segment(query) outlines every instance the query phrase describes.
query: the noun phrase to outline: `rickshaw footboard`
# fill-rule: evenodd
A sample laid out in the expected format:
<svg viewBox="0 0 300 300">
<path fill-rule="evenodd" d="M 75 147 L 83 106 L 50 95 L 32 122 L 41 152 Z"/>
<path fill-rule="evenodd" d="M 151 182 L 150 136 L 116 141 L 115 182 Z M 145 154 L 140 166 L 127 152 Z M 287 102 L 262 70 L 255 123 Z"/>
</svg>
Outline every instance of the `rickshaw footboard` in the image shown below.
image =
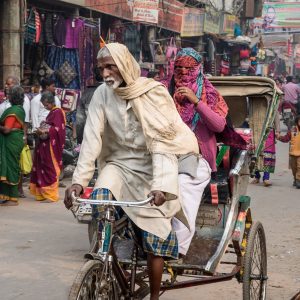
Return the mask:
<svg viewBox="0 0 300 300">
<path fill-rule="evenodd" d="M 178 289 L 196 286 L 213 283 L 227 281 L 232 280 L 239 272 L 241 267 L 239 266 L 235 266 L 232 271 L 232 272 L 225 274 L 218 274 L 210 276 L 206 276 L 201 278 L 197 278 L 192 280 L 188 280 L 177 282 L 170 284 L 163 284 L 161 287 L 161 291 L 165 291 L 169 290 Z"/>
</svg>

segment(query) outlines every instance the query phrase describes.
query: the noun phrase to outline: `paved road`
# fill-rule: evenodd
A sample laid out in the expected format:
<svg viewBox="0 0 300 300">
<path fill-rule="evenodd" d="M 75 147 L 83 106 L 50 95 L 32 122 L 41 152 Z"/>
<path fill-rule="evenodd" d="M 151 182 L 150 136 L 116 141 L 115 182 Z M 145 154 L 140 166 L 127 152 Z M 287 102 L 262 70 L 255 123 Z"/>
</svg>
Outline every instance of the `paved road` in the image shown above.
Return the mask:
<svg viewBox="0 0 300 300">
<path fill-rule="evenodd" d="M 65 300 L 74 277 L 83 261 L 83 255 L 87 250 L 88 243 L 86 229 L 86 225 L 76 223 L 72 215 L 64 209 L 62 201 L 56 204 L 44 204 L 35 202 L 27 193 L 29 199 L 24 199 L 18 207 L 0 208 L 0 300 Z M 288 148 L 287 144 L 278 144 L 278 160 L 276 174 L 272 178 L 274 185 L 268 189 L 262 186 L 249 186 L 249 194 L 252 198 L 253 219 L 262 221 L 265 227 L 267 237 L 269 272 L 268 299 L 290 299 L 300 287 L 300 191 L 291 188 L 292 178 L 287 166 Z M 169 300 L 180 299 L 200 300 L 221 299 L 227 300 L 241 299 L 241 286 L 234 280 L 229 282 L 169 292 L 162 296 L 161 299 Z"/>
</svg>

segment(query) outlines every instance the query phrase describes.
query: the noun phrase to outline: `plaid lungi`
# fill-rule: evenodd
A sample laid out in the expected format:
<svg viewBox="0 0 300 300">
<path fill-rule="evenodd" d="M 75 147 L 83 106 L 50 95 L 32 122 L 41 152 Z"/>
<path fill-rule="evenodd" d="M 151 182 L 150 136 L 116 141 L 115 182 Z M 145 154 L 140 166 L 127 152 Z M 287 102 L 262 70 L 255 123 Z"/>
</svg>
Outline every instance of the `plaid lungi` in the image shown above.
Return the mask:
<svg viewBox="0 0 300 300">
<path fill-rule="evenodd" d="M 134 225 L 136 231 L 136 227 L 139 231 L 138 235 L 141 236 L 143 249 L 146 252 L 148 252 L 158 256 L 177 259 L 178 257 L 178 243 L 176 235 L 174 231 L 172 230 L 166 240 L 163 239 L 153 234 L 143 230 Z M 100 200 L 115 200 L 113 194 L 107 189 L 95 189 L 92 193 L 90 197 L 91 199 Z M 92 205 L 92 218 L 99 218 L 100 214 L 105 210 L 100 206 Z M 116 209 L 116 215 L 115 217 L 117 221 L 121 217 L 121 213 L 120 209 Z"/>
</svg>

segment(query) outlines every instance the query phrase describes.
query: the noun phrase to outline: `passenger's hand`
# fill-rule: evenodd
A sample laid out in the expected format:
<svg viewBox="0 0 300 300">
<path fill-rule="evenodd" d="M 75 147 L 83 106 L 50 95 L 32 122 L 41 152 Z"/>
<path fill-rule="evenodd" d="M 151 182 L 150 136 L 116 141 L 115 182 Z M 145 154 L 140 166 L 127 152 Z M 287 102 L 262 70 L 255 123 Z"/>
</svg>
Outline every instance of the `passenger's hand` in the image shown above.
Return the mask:
<svg viewBox="0 0 300 300">
<path fill-rule="evenodd" d="M 79 197 L 80 195 L 83 191 L 83 187 L 81 185 L 77 184 L 73 184 L 73 185 L 67 188 L 65 192 L 65 194 L 64 203 L 66 208 L 69 209 L 73 206 L 72 199 L 72 193 L 74 193 L 76 197 Z"/>
<path fill-rule="evenodd" d="M 278 140 L 280 138 L 280 134 L 281 133 L 277 132 L 275 134 L 276 139 Z"/>
<path fill-rule="evenodd" d="M 179 93 L 183 96 L 187 98 L 191 103 L 195 104 L 200 101 L 199 100 L 195 94 L 192 90 L 186 87 L 179 87 L 177 91 Z"/>
<path fill-rule="evenodd" d="M 166 200 L 166 197 L 164 192 L 160 191 L 151 191 L 149 195 L 148 196 L 148 197 L 153 196 L 154 198 L 150 203 L 153 207 L 153 205 L 160 206 L 164 204 Z"/>
</svg>

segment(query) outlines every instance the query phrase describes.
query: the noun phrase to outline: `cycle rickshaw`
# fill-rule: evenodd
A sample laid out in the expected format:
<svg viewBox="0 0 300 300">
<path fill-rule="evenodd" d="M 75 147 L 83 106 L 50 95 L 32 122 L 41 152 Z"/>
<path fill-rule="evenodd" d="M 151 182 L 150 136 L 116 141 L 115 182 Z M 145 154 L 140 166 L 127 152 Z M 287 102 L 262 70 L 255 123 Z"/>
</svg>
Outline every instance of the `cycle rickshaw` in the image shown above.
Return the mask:
<svg viewBox="0 0 300 300">
<path fill-rule="evenodd" d="M 249 177 L 254 171 L 264 147 L 264 143 L 271 128 L 278 108 L 280 92 L 277 88 L 273 80 L 260 77 L 213 77 L 209 79 L 222 95 L 229 106 L 229 117 L 235 130 L 239 132 L 247 144 L 246 148 L 226 145 L 226 141 L 220 146 L 217 160 L 218 170 L 205 190 L 196 221 L 196 231 L 190 248 L 182 263 L 166 263 L 165 274 L 161 287 L 161 293 L 169 290 L 225 281 L 235 278 L 242 284 L 244 300 L 266 299 L 267 275 L 267 257 L 265 233 L 261 222 L 253 222 L 251 215 L 250 203 L 251 199 L 247 194 L 247 188 L 249 181 Z M 94 245 L 91 252 L 86 255 L 87 261 L 79 272 L 70 291 L 69 300 L 116 299 L 143 299 L 149 292 L 149 288 L 147 276 L 147 262 L 138 256 L 139 249 L 135 242 L 131 239 L 120 238 L 118 234 L 127 224 L 126 216 L 117 221 L 113 220 L 115 207 L 146 206 L 151 199 L 135 202 L 104 201 L 75 198 L 73 203 L 86 203 L 103 206 L 105 218 L 102 231 L 94 236 Z M 230 270 L 226 272 L 220 271 L 223 267 L 230 266 Z M 248 128 L 237 128 L 246 123 Z M 103 239 L 96 239 L 100 234 Z"/>
</svg>

